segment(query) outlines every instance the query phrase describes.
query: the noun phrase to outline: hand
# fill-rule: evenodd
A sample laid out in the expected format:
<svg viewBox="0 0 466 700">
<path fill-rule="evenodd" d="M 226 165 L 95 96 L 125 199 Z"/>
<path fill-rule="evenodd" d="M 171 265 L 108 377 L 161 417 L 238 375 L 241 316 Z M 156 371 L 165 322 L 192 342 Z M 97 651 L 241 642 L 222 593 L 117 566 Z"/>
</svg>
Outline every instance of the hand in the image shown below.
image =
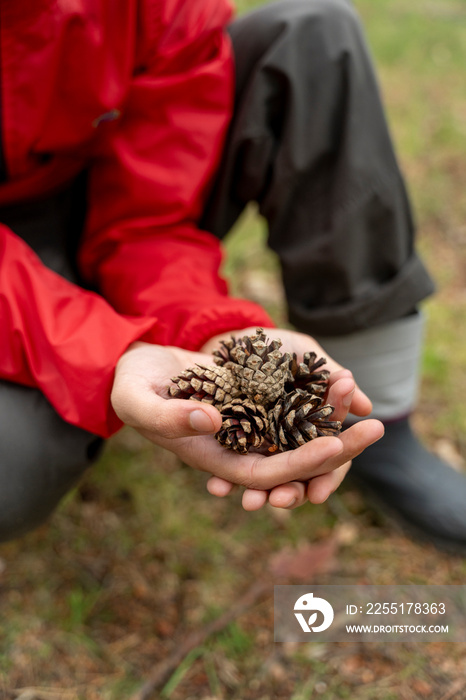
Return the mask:
<svg viewBox="0 0 466 700">
<path fill-rule="evenodd" d="M 281 338 L 283 351 L 295 352 L 300 360 L 306 351 L 315 351 L 318 357 L 327 357 L 326 369 L 330 370 L 329 387 L 327 402 L 336 407 L 331 419 L 343 422 L 349 412 L 359 416 L 367 416 L 372 409 L 372 404 L 366 395 L 357 387 L 350 371 L 344 368 L 329 357 L 323 348 L 311 337 L 301 333 L 283 329 L 263 329 L 269 338 Z M 275 507 L 288 508 L 298 507 L 308 500 L 314 504 L 322 503 L 336 490 L 343 480 L 351 465 L 351 459 L 360 453 L 355 452 L 347 462 L 324 474 L 314 476 L 310 481 L 289 481 L 274 488 L 268 492 L 262 490 L 246 489 L 243 495 L 243 507 L 247 510 L 257 510 L 268 502 Z M 347 429 L 339 436 L 349 454 L 364 437 L 371 440 L 366 446 L 383 436 L 383 425 L 377 421 L 362 421 Z M 219 497 L 227 496 L 233 488 L 233 483 L 212 476 L 207 486 L 210 493 Z M 209 340 L 202 348 L 203 352 L 211 352 L 218 346 L 220 339 L 233 336 L 238 337 L 255 334 L 256 327 L 223 334 Z"/>
<path fill-rule="evenodd" d="M 301 492 L 305 485 L 312 497 L 319 499 L 324 489 L 318 479 L 328 474 L 332 484 L 341 482 L 349 461 L 382 435 L 384 427 L 377 421 L 365 421 L 344 432 L 340 437 L 322 437 L 293 451 L 266 456 L 259 454 L 240 455 L 224 448 L 212 437 L 221 427 L 221 415 L 214 407 L 204 403 L 168 398 L 167 388 L 171 378 L 195 363 L 212 364 L 212 356 L 201 353 L 195 353 L 172 347 L 162 347 L 137 341 L 129 347 L 117 364 L 111 399 L 113 408 L 123 422 L 133 427 L 154 443 L 172 451 L 189 466 L 213 475 L 208 489 L 216 495 L 224 495 L 235 483 L 246 487 L 243 504 L 249 510 L 257 508 L 257 501 L 250 507 L 257 494 L 266 500 L 268 492 L 271 503 L 282 507 L 287 504 L 276 503 L 290 489 L 294 494 L 299 489 L 298 498 L 304 502 Z M 332 379 L 329 397 L 341 415 L 346 413 L 345 400 L 353 405 L 354 382 L 346 370 L 346 376 Z M 277 330 L 271 330 L 270 334 L 277 335 Z"/>
</svg>

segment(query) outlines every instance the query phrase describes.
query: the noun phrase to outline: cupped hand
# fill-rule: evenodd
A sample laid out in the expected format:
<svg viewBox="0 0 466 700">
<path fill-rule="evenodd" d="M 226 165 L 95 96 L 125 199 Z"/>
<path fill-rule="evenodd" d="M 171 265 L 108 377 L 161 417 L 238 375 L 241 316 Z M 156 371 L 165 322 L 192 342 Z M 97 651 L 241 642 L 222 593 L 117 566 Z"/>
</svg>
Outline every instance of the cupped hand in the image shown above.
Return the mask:
<svg viewBox="0 0 466 700">
<path fill-rule="evenodd" d="M 323 474 L 314 474 L 310 480 L 291 480 L 268 491 L 248 488 L 243 492 L 243 507 L 247 510 L 258 510 L 268 502 L 274 507 L 283 508 L 295 508 L 309 501 L 314 504 L 323 503 L 340 485 L 351 466 L 351 460 L 371 444 L 382 437 L 384 430 L 383 426 L 378 420 L 363 420 L 343 431 L 338 438 L 344 445 L 342 455 L 347 456 L 347 460 L 338 464 Z M 302 360 L 304 353 L 314 351 L 318 357 L 326 357 L 327 361 L 325 366 L 330 372 L 328 393 L 326 401 L 336 408 L 330 419 L 343 422 L 349 412 L 360 417 L 368 415 L 373 408 L 369 399 L 359 388 L 354 381 L 352 373 L 333 360 L 313 338 L 305 334 L 289 330 L 272 328 L 263 330 L 269 338 L 281 338 L 283 352 L 297 353 L 298 360 Z M 228 495 L 233 490 L 233 483 L 214 476 L 208 482 L 207 488 L 211 494 L 220 497 Z M 209 340 L 202 348 L 203 352 L 211 352 L 217 347 L 220 340 L 232 336 L 239 337 L 255 334 L 256 328 L 248 328 L 217 336 Z"/>
<path fill-rule="evenodd" d="M 355 425 L 337 437 L 321 437 L 295 450 L 270 456 L 254 453 L 242 455 L 224 448 L 212 437 L 221 427 L 221 414 L 209 404 L 170 398 L 167 389 L 171 378 L 195 363 L 212 364 L 212 356 L 203 352 L 196 353 L 172 347 L 163 347 L 136 341 L 121 357 L 116 368 L 111 400 L 115 412 L 124 423 L 133 427 L 154 443 L 172 451 L 188 465 L 211 475 L 208 486 L 210 492 L 218 496 L 226 495 L 234 484 L 246 487 L 243 498 L 243 506 L 248 510 L 255 510 L 268 501 L 278 507 L 289 507 L 289 501 L 296 497 L 294 507 L 308 500 L 321 503 L 344 477 L 351 459 L 383 435 L 383 427 L 378 421 L 368 420 Z M 329 399 L 336 408 L 337 420 L 345 416 L 349 405 L 353 406 L 357 389 L 349 371 L 341 371 L 331 375 L 330 382 Z M 291 332 L 271 329 L 271 337 L 282 336 Z M 359 411 L 364 402 L 362 398 L 355 401 Z M 305 350 L 311 349 L 308 340 Z"/>
</svg>

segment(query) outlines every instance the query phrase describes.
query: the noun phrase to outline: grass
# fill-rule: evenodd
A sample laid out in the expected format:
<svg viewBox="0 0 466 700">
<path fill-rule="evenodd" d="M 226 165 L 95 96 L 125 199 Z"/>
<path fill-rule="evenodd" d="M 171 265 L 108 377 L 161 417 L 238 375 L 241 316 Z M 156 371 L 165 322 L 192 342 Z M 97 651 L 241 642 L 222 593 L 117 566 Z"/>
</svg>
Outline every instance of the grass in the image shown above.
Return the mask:
<svg viewBox="0 0 466 700">
<path fill-rule="evenodd" d="M 173 456 L 148 444 L 128 429 L 111 440 L 100 464 L 65 501 L 50 523 L 19 541 L 0 546 L 0 555 L 4 568 L 0 575 L 0 699 L 22 697 L 18 688 L 35 687 L 26 699 L 125 700 L 139 687 L 156 662 L 167 657 L 187 635 L 221 614 L 267 569 L 272 555 L 284 547 L 335 540 L 338 554 L 335 567 L 319 575 L 319 583 L 464 583 L 466 561 L 443 555 L 390 529 L 348 484 L 325 505 L 281 513 L 268 510 L 247 514 L 240 508 L 240 493 L 226 500 L 214 500 L 205 492 L 205 477 L 179 464 Z M 392 131 L 409 185 L 419 227 L 419 247 L 438 284 L 438 293 L 425 304 L 426 338 L 417 428 L 432 449 L 445 449 L 459 461 L 465 457 L 466 327 L 464 320 L 466 301 L 466 99 L 464 89 L 466 3 L 462 0 L 356 0 L 376 62 Z M 464 698 L 465 645 L 298 644 L 273 644 L 273 608 L 271 594 L 190 653 L 163 685 L 159 696 L 165 699 L 300 700 L 453 698 Z M 263 303 L 278 322 L 286 322 L 277 261 L 265 248 L 266 227 L 251 208 L 227 239 L 228 261 L 225 270 L 237 292 Z M 254 3 L 242 1 L 238 4 L 242 11 Z"/>
</svg>

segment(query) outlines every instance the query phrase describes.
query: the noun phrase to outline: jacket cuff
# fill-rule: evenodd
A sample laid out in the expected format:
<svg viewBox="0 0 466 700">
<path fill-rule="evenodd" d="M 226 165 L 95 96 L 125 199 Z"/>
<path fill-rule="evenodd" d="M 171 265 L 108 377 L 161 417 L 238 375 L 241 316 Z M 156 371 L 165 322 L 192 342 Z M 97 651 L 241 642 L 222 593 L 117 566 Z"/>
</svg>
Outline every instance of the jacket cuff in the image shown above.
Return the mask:
<svg viewBox="0 0 466 700">
<path fill-rule="evenodd" d="M 272 327 L 276 325 L 267 313 L 258 305 L 243 299 L 228 297 L 221 297 L 212 307 L 204 307 L 197 313 L 192 314 L 186 317 L 186 322 L 178 329 L 176 335 L 169 341 L 178 347 L 193 351 L 198 351 L 212 338 L 220 334 L 254 326 L 265 327 Z"/>
</svg>

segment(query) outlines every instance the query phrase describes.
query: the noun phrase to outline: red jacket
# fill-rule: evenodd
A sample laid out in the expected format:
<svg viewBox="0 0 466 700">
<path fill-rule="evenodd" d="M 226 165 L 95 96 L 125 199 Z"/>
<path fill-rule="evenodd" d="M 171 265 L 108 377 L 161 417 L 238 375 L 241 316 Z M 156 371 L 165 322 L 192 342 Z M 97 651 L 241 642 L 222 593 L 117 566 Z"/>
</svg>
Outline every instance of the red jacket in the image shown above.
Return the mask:
<svg viewBox="0 0 466 700">
<path fill-rule="evenodd" d="M 0 3 L 1 99 L 2 132 L 8 182 L 0 186 L 0 205 L 36 198 L 62 186 L 84 167 L 90 168 L 89 211 L 79 262 L 84 277 L 100 288 L 101 296 L 82 290 L 44 267 L 33 252 L 5 226 L 0 224 L 0 378 L 39 388 L 66 421 L 106 437 L 121 426 L 109 403 L 115 363 L 128 345 L 137 339 L 195 349 L 217 333 L 256 324 L 272 324 L 260 306 L 230 297 L 218 271 L 222 255 L 217 239 L 197 227 L 209 183 L 217 167 L 232 107 L 234 74 L 230 43 L 224 29 L 232 11 L 228 0 L 39 0 L 4 0 Z"/>
</svg>

